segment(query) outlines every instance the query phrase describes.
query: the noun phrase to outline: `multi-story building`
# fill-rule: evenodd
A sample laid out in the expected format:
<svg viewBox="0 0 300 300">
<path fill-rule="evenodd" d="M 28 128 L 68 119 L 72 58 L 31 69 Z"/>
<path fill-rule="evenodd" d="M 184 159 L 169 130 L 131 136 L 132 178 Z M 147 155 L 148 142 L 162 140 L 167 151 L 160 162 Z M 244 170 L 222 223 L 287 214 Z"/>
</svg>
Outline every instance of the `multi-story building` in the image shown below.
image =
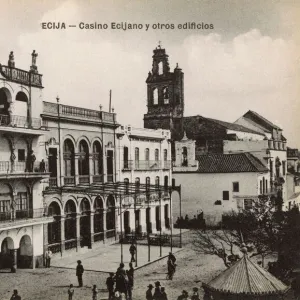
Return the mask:
<svg viewBox="0 0 300 300">
<path fill-rule="evenodd" d="M 29 71 L 16 68 L 12 51 L 7 65 L 0 65 L 0 193 L 0 235 L 1 255 L 0 268 L 11 267 L 13 272 L 16 268 L 43 266 L 43 226 L 52 220 L 47 217 L 47 211 L 43 196 L 44 185 L 43 180 L 49 178 L 46 161 L 41 161 L 44 157 L 40 151 L 40 145 L 46 132 L 45 124 L 41 118 L 42 108 L 42 75 L 37 72 L 35 51 L 32 55 L 32 65 Z"/>
<path fill-rule="evenodd" d="M 158 194 L 153 194 L 147 199 L 146 195 L 140 195 L 136 199 L 128 197 L 129 203 L 146 203 L 146 208 L 137 210 L 135 214 L 133 210 L 129 209 L 124 215 L 124 232 L 130 232 L 132 228 L 137 228 L 141 231 L 155 232 L 160 231 L 160 227 L 164 231 L 170 229 L 172 210 L 168 188 L 171 184 L 172 173 L 171 170 L 171 156 L 170 131 L 160 129 L 156 130 L 140 128 L 134 128 L 128 125 L 119 127 L 117 131 L 117 170 L 119 170 L 119 181 L 126 184 L 133 183 L 138 188 L 142 185 L 149 186 L 153 185 L 157 187 L 163 186 L 165 188 L 160 198 Z M 143 225 L 141 219 L 147 220 Z M 160 223 L 160 216 L 163 216 L 162 221 Z"/>
<path fill-rule="evenodd" d="M 56 103 L 42 101 L 42 76 L 37 72 L 36 53 L 33 51 L 30 71 L 15 69 L 13 53 L 10 54 L 8 66 L 0 66 L 0 149 L 1 153 L 0 170 L 0 243 L 1 247 L 0 268 L 10 267 L 14 270 L 20 267 L 37 267 L 43 265 L 43 256 L 46 249 L 50 248 L 54 254 L 64 255 L 89 248 L 100 247 L 104 243 L 114 243 L 118 241 L 120 233 L 146 234 L 169 230 L 171 223 L 171 195 L 170 132 L 166 130 L 147 130 L 120 126 L 116 120 L 116 113 L 95 110 L 61 104 L 58 97 Z"/>
</svg>

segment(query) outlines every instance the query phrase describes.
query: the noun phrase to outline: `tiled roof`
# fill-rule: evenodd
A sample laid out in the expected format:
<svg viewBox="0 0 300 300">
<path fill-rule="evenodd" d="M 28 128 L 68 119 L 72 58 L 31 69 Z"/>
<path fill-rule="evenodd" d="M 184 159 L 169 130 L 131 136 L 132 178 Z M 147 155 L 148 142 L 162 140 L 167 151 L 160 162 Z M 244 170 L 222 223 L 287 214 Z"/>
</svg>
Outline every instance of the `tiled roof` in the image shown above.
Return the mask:
<svg viewBox="0 0 300 300">
<path fill-rule="evenodd" d="M 208 118 L 207 119 L 214 122 L 215 122 L 228 129 L 231 130 L 244 132 L 256 134 L 264 136 L 264 134 L 260 132 L 244 127 L 244 126 L 233 123 L 226 122 L 214 119 Z"/>
<path fill-rule="evenodd" d="M 254 118 L 259 120 L 271 127 L 275 129 L 281 130 L 281 128 L 276 125 L 265 118 L 254 111 L 249 110 L 248 112 L 244 114 L 244 117 L 249 117 L 253 116 Z"/>
<path fill-rule="evenodd" d="M 239 153 L 237 154 L 208 154 L 196 156 L 199 162 L 198 173 L 228 173 L 251 172 L 268 172 L 268 169 L 263 165 L 261 161 L 249 153 Z"/>
<path fill-rule="evenodd" d="M 247 255 L 244 255 L 242 258 L 207 284 L 202 284 L 207 288 L 212 291 L 218 291 L 219 293 L 223 293 L 235 295 L 243 294 L 246 295 L 267 295 L 284 294 L 289 288 L 284 284 L 264 269 L 253 262 L 249 259 Z"/>
</svg>

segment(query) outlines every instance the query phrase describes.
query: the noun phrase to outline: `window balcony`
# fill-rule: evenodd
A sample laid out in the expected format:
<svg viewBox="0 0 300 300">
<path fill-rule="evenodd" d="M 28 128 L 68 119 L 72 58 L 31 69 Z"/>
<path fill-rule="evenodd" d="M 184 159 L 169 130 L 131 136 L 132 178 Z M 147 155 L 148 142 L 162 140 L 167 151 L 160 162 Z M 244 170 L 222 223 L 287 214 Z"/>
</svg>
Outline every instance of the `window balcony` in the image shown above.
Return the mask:
<svg viewBox="0 0 300 300">
<path fill-rule="evenodd" d="M 89 184 L 90 183 L 89 180 L 89 175 L 79 175 L 79 184 Z"/>
<path fill-rule="evenodd" d="M 24 176 L 28 177 L 28 176 L 32 177 L 36 176 L 45 177 L 49 176 L 48 169 L 48 165 L 46 161 L 42 163 L 36 160 L 33 164 L 29 164 L 24 161 L 16 161 L 13 163 L 10 161 L 0 161 L 0 177 L 5 175 L 6 177 L 9 176 L 9 177 Z"/>
<path fill-rule="evenodd" d="M 18 223 L 22 223 L 27 222 L 25 223 L 31 222 L 34 220 L 41 221 L 42 218 L 48 218 L 46 212 L 44 208 L 40 208 L 40 209 L 17 210 L 14 211 L 12 210 L 4 212 L 0 212 L 0 227 L 16 225 L 18 225 Z"/>
<path fill-rule="evenodd" d="M 64 179 L 64 185 L 69 186 L 74 186 L 75 184 L 75 176 L 65 176 Z"/>
<path fill-rule="evenodd" d="M 101 174 L 97 174 L 99 175 L 95 175 L 91 176 L 93 177 L 93 183 L 102 183 L 103 181 L 103 175 Z"/>
<path fill-rule="evenodd" d="M 0 115 L 0 126 L 3 127 L 23 128 L 32 129 L 41 129 L 45 125 L 40 118 L 29 118 L 25 116 L 20 116 L 14 115 L 8 116 L 10 115 Z"/>
</svg>

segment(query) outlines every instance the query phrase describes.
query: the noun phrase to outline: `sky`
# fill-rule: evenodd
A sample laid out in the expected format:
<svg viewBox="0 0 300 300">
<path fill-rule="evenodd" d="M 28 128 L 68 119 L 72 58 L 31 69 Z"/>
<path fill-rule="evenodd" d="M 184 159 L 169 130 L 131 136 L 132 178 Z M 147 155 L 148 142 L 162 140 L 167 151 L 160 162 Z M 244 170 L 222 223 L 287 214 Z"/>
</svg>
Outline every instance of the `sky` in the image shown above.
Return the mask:
<svg viewBox="0 0 300 300">
<path fill-rule="evenodd" d="M 1 0 L 1 11 L 5 12 L 0 19 L 0 63 L 6 65 L 10 51 L 14 51 L 16 67 L 28 70 L 31 63 L 31 54 L 34 48 L 38 54 L 37 63 L 39 73 L 43 74 L 43 100 L 54 102 L 58 94 L 61 103 L 95 109 L 99 109 L 100 103 L 107 111 L 109 100 L 109 90 L 112 89 L 112 103 L 120 123 L 139 127 L 143 127 L 143 116 L 146 112 L 146 77 L 152 66 L 153 51 L 158 45 L 159 41 L 168 54 L 171 70 L 174 70 L 177 62 L 184 72 L 185 116 L 198 115 L 233 122 L 249 110 L 254 110 L 282 128 L 290 147 L 300 147 L 300 84 L 300 33 L 299 29 L 300 1 L 277 0 L 184 0 L 155 0 L 81 1 L 29 0 L 23 1 Z M 143 29 L 131 30 L 111 29 L 111 22 L 118 23 L 122 22 L 143 24 Z M 213 29 L 179 29 L 178 25 L 182 25 L 188 22 L 212 24 Z M 42 29 L 42 22 L 66 23 L 67 29 Z M 86 24 L 97 23 L 109 25 L 107 29 L 82 29 L 78 28 L 80 22 Z M 160 28 L 162 24 L 170 26 L 174 24 L 174 29 Z M 146 23 L 151 27 L 146 31 Z"/>
</svg>

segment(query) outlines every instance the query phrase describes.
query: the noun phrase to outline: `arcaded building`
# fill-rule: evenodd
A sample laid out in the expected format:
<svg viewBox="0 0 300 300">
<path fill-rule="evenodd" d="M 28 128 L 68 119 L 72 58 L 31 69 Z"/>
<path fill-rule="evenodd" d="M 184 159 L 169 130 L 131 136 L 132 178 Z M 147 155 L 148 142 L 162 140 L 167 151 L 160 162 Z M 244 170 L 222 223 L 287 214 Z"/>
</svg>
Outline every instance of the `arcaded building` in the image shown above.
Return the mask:
<svg viewBox="0 0 300 300">
<path fill-rule="evenodd" d="M 0 243 L 1 247 L 0 268 L 31 268 L 43 266 L 45 250 L 49 248 L 56 255 L 63 256 L 86 249 L 100 247 L 104 244 L 119 242 L 120 235 L 133 234 L 144 237 L 148 234 L 169 231 L 172 223 L 171 210 L 171 147 L 169 130 L 148 130 L 122 126 L 117 121 L 116 113 L 102 111 L 101 104 L 99 110 L 94 110 L 62 104 L 59 98 L 51 102 L 43 101 L 42 90 L 42 75 L 38 73 L 36 62 L 37 53 L 33 52 L 30 72 L 15 68 L 13 53 L 10 54 L 8 66 L 1 66 L 0 97 L 0 149 L 1 153 L 0 170 Z"/>
</svg>

